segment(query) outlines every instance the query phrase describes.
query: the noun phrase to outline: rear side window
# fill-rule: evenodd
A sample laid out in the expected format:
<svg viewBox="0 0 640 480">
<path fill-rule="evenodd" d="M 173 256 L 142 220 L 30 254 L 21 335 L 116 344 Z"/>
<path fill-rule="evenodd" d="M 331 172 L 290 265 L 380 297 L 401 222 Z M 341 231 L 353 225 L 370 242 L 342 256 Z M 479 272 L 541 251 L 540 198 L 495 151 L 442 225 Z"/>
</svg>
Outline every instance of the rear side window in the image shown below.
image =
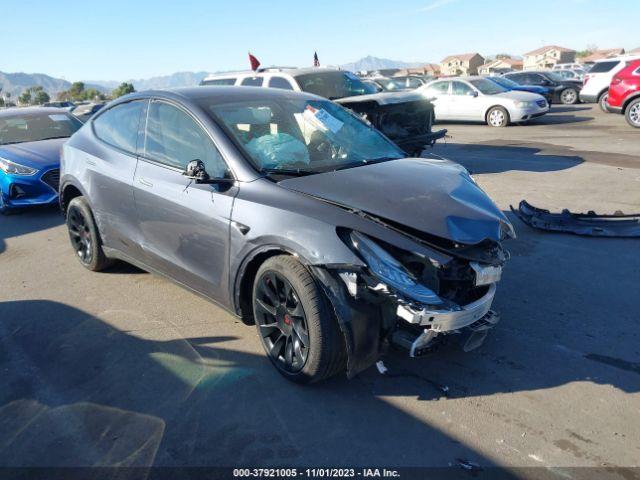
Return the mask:
<svg viewBox="0 0 640 480">
<path fill-rule="evenodd" d="M 216 79 L 204 80 L 200 83 L 203 85 L 212 86 L 231 86 L 235 84 L 236 80 L 236 78 L 224 78 L 220 79 Z"/>
<path fill-rule="evenodd" d="M 262 86 L 263 82 L 263 78 L 261 77 L 248 77 L 244 79 L 243 79 L 241 83 L 242 86 Z"/>
<path fill-rule="evenodd" d="M 522 84 L 524 80 L 525 77 L 524 74 L 515 74 L 511 75 L 508 75 L 507 78 L 517 83 Z"/>
<path fill-rule="evenodd" d="M 269 87 L 273 88 L 277 88 L 289 90 L 293 90 L 293 88 L 291 84 L 286 78 L 280 77 L 272 77 L 269 81 Z"/>
<path fill-rule="evenodd" d="M 617 61 L 604 61 L 595 63 L 589 71 L 589 73 L 605 73 L 610 71 L 617 66 L 621 62 Z"/>
<path fill-rule="evenodd" d="M 184 169 L 189 161 L 199 159 L 204 163 L 208 174 L 216 178 L 223 178 L 227 170 L 226 165 L 221 155 L 207 134 L 202 128 L 191 116 L 181 109 L 167 103 L 154 100 L 149 106 L 146 129 L 144 152 L 145 157 L 163 164 L 177 168 Z"/>
<path fill-rule="evenodd" d="M 145 101 L 131 101 L 111 108 L 97 117 L 93 122 L 93 129 L 97 137 L 103 141 L 113 146 L 132 154 L 136 154 L 136 146 L 138 135 L 139 123 L 141 114 Z"/>
</svg>

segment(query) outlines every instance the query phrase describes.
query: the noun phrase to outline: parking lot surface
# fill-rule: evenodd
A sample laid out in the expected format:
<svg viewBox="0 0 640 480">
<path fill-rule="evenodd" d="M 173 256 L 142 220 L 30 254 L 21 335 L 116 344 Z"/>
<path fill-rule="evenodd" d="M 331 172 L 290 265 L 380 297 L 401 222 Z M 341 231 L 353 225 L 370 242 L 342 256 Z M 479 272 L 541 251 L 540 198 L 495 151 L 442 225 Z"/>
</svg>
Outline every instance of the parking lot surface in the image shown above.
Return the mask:
<svg viewBox="0 0 640 480">
<path fill-rule="evenodd" d="M 371 368 L 350 381 L 341 377 L 310 387 L 294 386 L 279 375 L 265 357 L 255 331 L 208 302 L 163 279 L 122 264 L 104 273 L 87 272 L 74 258 L 59 211 L 35 210 L 0 219 L 0 465 L 27 466 L 129 465 L 224 466 L 322 465 L 449 466 L 465 461 L 507 468 L 522 466 L 552 467 L 560 477 L 564 466 L 640 466 L 640 289 L 640 245 L 637 239 L 598 239 L 533 231 L 510 214 L 519 238 L 506 244 L 512 255 L 500 283 L 495 305 L 503 318 L 480 349 L 467 354 L 448 346 L 422 359 L 407 359 L 404 352 L 391 351 L 385 358 L 388 375 Z M 640 209 L 640 132 L 629 127 L 620 115 L 606 115 L 590 105 L 552 108 L 554 112 L 525 126 L 491 128 L 483 125 L 447 124 L 451 137 L 432 151 L 464 164 L 504 212 L 524 198 L 538 207 L 560 210 L 637 213 Z"/>
</svg>

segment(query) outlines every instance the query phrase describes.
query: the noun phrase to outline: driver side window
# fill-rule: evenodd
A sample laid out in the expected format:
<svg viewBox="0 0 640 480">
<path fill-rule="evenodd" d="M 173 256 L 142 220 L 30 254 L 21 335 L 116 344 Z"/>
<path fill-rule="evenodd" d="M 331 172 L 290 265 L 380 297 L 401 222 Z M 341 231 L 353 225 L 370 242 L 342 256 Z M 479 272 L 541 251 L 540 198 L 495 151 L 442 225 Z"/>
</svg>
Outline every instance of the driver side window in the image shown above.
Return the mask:
<svg viewBox="0 0 640 480">
<path fill-rule="evenodd" d="M 214 178 L 223 178 L 228 173 L 228 169 L 221 155 L 207 134 L 202 128 L 191 116 L 181 109 L 167 103 L 159 101 L 152 101 L 149 106 L 144 145 L 144 156 L 159 163 L 184 170 L 189 161 L 199 159 L 204 163 L 207 173 Z"/>
</svg>

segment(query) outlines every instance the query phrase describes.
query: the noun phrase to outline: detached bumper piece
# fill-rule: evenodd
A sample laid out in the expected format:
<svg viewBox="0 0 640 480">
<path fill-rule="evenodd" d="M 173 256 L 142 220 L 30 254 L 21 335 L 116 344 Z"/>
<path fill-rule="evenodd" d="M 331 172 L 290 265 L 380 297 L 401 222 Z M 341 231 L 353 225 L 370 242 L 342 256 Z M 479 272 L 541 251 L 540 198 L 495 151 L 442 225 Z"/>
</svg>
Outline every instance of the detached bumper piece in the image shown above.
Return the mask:
<svg viewBox="0 0 640 480">
<path fill-rule="evenodd" d="M 467 352 L 479 347 L 483 342 L 488 332 L 499 320 L 499 315 L 490 309 L 496 290 L 496 285 L 492 284 L 485 295 L 479 299 L 467 305 L 461 306 L 455 306 L 440 310 L 424 308 L 420 309 L 401 304 L 397 306 L 397 316 L 405 322 L 409 328 L 400 328 L 393 333 L 392 338 L 393 343 L 408 349 L 411 357 L 421 356 L 429 351 L 438 336 L 450 334 L 464 334 L 463 350 Z"/>
<path fill-rule="evenodd" d="M 534 228 L 547 231 L 569 233 L 580 235 L 598 237 L 631 238 L 640 238 L 640 214 L 625 215 L 621 212 L 617 212 L 612 215 L 599 215 L 592 211 L 585 213 L 573 213 L 566 209 L 559 213 L 552 213 L 548 210 L 537 208 L 522 200 L 517 210 L 511 205 L 512 212 L 521 220 L 528 225 Z"/>
</svg>

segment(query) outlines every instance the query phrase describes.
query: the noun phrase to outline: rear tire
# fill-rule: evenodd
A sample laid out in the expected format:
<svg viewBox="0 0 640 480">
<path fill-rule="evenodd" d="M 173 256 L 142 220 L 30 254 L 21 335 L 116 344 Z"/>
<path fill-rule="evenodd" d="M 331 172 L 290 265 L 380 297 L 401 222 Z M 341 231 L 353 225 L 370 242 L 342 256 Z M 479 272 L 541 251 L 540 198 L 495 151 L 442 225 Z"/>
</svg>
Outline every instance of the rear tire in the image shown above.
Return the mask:
<svg viewBox="0 0 640 480">
<path fill-rule="evenodd" d="M 322 292 L 307 269 L 292 256 L 281 255 L 267 259 L 259 268 L 253 285 L 252 298 L 254 317 L 260 340 L 270 361 L 285 378 L 294 382 L 306 384 L 318 382 L 345 370 L 346 364 L 346 352 L 342 333 L 329 308 Z"/>
<path fill-rule="evenodd" d="M 639 98 L 632 101 L 627 107 L 625 111 L 625 117 L 630 126 L 637 128 L 640 128 L 640 98 Z"/>
<path fill-rule="evenodd" d="M 81 196 L 72 199 L 67 209 L 66 216 L 66 221 L 71 244 L 80 263 L 89 270 L 94 271 L 101 271 L 109 266 L 113 263 L 104 253 L 98 230 L 91 210 L 85 198 Z"/>
<path fill-rule="evenodd" d="M 499 107 L 492 107 L 487 113 L 486 117 L 486 121 L 489 126 L 496 127 L 504 127 L 508 126 L 510 122 L 509 115 L 506 109 L 498 106 Z"/>
<path fill-rule="evenodd" d="M 562 104 L 567 105 L 572 105 L 578 103 L 578 91 L 573 88 L 567 88 L 562 90 L 560 94 L 560 99 Z"/>
<path fill-rule="evenodd" d="M 601 110 L 606 113 L 609 113 L 608 104 L 608 92 L 603 92 L 598 99 L 598 103 L 600 107 Z"/>
</svg>

